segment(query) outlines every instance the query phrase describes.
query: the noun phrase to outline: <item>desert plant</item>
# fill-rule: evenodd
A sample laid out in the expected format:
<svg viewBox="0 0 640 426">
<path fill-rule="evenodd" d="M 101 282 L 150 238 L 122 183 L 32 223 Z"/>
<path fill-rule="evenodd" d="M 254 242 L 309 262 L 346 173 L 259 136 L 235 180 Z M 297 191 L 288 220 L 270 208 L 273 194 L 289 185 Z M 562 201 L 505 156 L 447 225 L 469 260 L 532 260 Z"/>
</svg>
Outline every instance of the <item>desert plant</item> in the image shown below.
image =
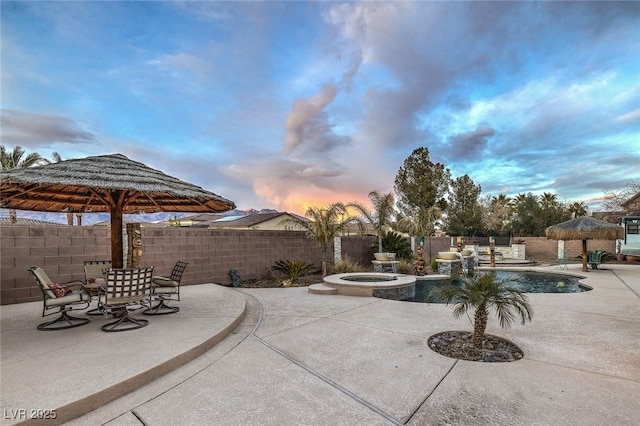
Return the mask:
<svg viewBox="0 0 640 426">
<path fill-rule="evenodd" d="M 308 274 L 312 269 L 314 265 L 303 261 L 295 260 L 277 260 L 275 264 L 271 269 L 280 273 L 285 276 L 288 281 L 291 285 L 296 285 L 299 278 L 303 276 Z"/>
<path fill-rule="evenodd" d="M 414 272 L 413 264 L 410 262 L 405 260 L 401 260 L 398 265 L 397 268 L 397 272 L 401 274 L 413 274 Z"/>
<path fill-rule="evenodd" d="M 498 318 L 501 327 L 508 329 L 519 316 L 522 324 L 527 320 L 531 321 L 533 316 L 533 310 L 526 295 L 522 292 L 510 286 L 512 279 L 497 279 L 494 274 L 467 273 L 457 277 L 461 285 L 434 289 L 428 296 L 438 298 L 448 305 L 455 304 L 453 314 L 457 318 L 470 311 L 474 311 L 473 331 L 473 345 L 477 348 L 481 348 L 490 310 L 494 310 Z"/>
<path fill-rule="evenodd" d="M 382 237 L 382 246 L 387 252 L 396 253 L 396 259 L 411 260 L 413 255 L 410 242 L 404 237 L 398 233 L 392 231 L 388 232 L 385 232 Z M 372 245 L 372 249 L 379 252 L 378 243 L 374 242 Z"/>
<path fill-rule="evenodd" d="M 312 240 L 322 247 L 322 271 L 324 277 L 327 273 L 328 248 L 332 244 L 335 237 L 342 235 L 344 231 L 347 231 L 350 224 L 356 224 L 362 232 L 364 230 L 362 221 L 358 218 L 354 216 L 349 216 L 346 207 L 340 202 L 329 205 L 327 208 L 309 207 L 306 212 L 305 215 L 309 220 L 303 218 L 295 217 L 283 221 L 282 224 L 286 226 L 298 227 L 304 230 L 308 238 Z"/>
<path fill-rule="evenodd" d="M 330 273 L 335 274 L 344 273 L 363 272 L 363 266 L 349 258 L 344 259 L 339 261 L 330 267 Z"/>
</svg>

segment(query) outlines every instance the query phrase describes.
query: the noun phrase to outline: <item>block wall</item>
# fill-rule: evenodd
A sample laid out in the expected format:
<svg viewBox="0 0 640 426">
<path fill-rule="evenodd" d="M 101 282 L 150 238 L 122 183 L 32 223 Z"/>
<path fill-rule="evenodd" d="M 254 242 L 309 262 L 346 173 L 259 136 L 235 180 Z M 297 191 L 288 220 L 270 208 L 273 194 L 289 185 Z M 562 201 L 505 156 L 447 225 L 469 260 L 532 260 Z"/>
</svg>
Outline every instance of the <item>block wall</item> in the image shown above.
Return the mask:
<svg viewBox="0 0 640 426">
<path fill-rule="evenodd" d="M 258 278 L 278 260 L 299 260 L 311 263 L 320 268 L 322 261 L 322 249 L 307 238 L 303 232 L 255 230 L 229 230 L 194 228 L 142 228 L 142 241 L 143 245 L 142 266 L 153 265 L 158 275 L 168 275 L 177 259 L 190 263 L 183 277 L 183 285 L 211 282 L 230 285 L 229 269 L 236 269 L 242 279 Z M 0 304 L 8 304 L 40 300 L 42 295 L 26 269 L 33 265 L 41 266 L 54 282 L 65 282 L 84 279 L 83 261 L 88 260 L 110 260 L 110 228 L 94 226 L 29 226 L 13 225 L 0 227 Z M 376 237 L 342 237 L 342 256 L 367 266 L 371 266 L 372 254 L 371 245 Z M 529 259 L 557 259 L 557 241 L 544 238 L 525 237 L 526 255 Z M 425 241 L 425 253 L 431 248 L 431 258 L 435 258 L 438 251 L 449 251 L 450 237 L 440 237 Z M 588 250 L 602 249 L 611 252 L 615 252 L 615 241 L 589 240 Z M 570 257 L 577 257 L 581 252 L 581 241 L 567 241 L 564 246 Z M 328 259 L 333 259 L 333 247 L 329 247 Z"/>
</svg>

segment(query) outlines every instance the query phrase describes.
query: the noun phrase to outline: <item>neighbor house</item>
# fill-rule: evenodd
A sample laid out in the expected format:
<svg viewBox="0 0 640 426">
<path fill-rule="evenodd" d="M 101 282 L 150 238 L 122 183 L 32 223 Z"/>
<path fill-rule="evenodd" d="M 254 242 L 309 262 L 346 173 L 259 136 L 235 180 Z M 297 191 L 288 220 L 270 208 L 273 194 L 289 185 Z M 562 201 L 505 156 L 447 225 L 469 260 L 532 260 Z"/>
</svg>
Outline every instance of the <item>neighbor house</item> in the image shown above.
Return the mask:
<svg viewBox="0 0 640 426">
<path fill-rule="evenodd" d="M 630 255 L 640 255 L 640 192 L 639 192 L 620 205 L 624 208 L 624 213 L 625 215 L 620 218 L 620 223 L 624 228 L 625 232 L 620 251 L 620 253 Z"/>
</svg>

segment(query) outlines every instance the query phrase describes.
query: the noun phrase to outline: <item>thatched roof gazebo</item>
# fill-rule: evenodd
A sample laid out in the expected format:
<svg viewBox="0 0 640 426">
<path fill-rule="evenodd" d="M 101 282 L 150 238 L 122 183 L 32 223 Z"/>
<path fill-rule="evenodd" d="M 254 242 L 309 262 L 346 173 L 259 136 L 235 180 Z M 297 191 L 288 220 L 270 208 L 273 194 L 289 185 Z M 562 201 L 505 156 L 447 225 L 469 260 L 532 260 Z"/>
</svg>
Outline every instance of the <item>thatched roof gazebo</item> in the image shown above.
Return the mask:
<svg viewBox="0 0 640 426">
<path fill-rule="evenodd" d="M 582 216 L 546 228 L 545 233 L 547 238 L 558 240 L 582 240 L 582 270 L 587 272 L 587 239 L 613 240 L 623 238 L 623 229 L 618 225 L 591 217 L 587 216 Z"/>
<path fill-rule="evenodd" d="M 84 213 L 91 212 L 109 212 L 111 219 L 111 247 L 112 265 L 117 268 L 122 267 L 123 263 L 122 228 L 122 214 L 127 213 L 179 212 L 221 212 L 235 208 L 235 204 L 231 201 L 197 186 L 168 175 L 119 154 L 112 154 L 68 160 L 41 166 L 16 169 L 0 173 L 0 206 L 11 209 L 39 211 Z"/>
</svg>

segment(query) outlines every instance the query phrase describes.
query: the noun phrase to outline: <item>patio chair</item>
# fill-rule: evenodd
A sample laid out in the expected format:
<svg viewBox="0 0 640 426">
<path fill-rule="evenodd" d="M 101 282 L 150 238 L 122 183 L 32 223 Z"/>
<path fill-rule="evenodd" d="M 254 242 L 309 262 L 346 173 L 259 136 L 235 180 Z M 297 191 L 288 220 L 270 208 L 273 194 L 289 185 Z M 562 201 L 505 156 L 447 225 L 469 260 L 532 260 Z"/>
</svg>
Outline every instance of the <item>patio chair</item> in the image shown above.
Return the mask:
<svg viewBox="0 0 640 426">
<path fill-rule="evenodd" d="M 99 307 L 105 315 L 112 314 L 116 321 L 104 325 L 100 328 L 106 332 L 113 332 L 126 331 L 141 328 L 148 325 L 148 320 L 135 318 L 129 315 L 129 309 L 139 309 L 143 307 L 145 301 L 150 298 L 153 273 L 153 267 L 148 267 L 144 268 L 120 269 L 110 269 L 107 273 L 106 283 L 101 288 L 99 298 Z"/>
<path fill-rule="evenodd" d="M 556 261 L 555 269 L 562 270 L 568 270 L 569 255 L 566 253 L 562 254 L 564 255 L 560 255 Z"/>
<path fill-rule="evenodd" d="M 157 276 L 153 278 L 152 297 L 152 301 L 159 302 L 156 306 L 152 306 L 143 312 L 146 315 L 165 315 L 179 312 L 180 308 L 176 306 L 170 306 L 165 303 L 170 300 L 180 301 L 180 285 L 182 276 L 188 264 L 187 262 L 177 261 L 169 277 L 165 277 Z"/>
<path fill-rule="evenodd" d="M 587 263 L 588 263 L 592 270 L 599 270 L 599 265 L 605 262 L 603 258 L 605 254 L 605 252 L 597 250 L 598 251 L 591 251 L 587 253 L 588 255 Z"/>
<path fill-rule="evenodd" d="M 84 262 L 85 282 L 85 289 L 94 297 L 98 296 L 101 285 L 104 285 L 106 281 L 106 271 L 111 268 L 111 261 L 107 260 L 91 260 Z M 87 311 L 87 315 L 101 315 L 103 314 L 98 307 L 97 308 Z"/>
<path fill-rule="evenodd" d="M 87 324 L 90 320 L 87 318 L 80 318 L 69 315 L 68 312 L 74 310 L 83 310 L 88 308 L 91 298 L 90 294 L 84 289 L 82 281 L 73 281 L 61 284 L 53 283 L 44 270 L 37 266 L 33 266 L 28 269 L 37 283 L 43 295 L 43 317 L 51 315 L 60 314 L 56 319 L 38 325 L 37 330 L 58 330 L 76 327 Z"/>
</svg>

